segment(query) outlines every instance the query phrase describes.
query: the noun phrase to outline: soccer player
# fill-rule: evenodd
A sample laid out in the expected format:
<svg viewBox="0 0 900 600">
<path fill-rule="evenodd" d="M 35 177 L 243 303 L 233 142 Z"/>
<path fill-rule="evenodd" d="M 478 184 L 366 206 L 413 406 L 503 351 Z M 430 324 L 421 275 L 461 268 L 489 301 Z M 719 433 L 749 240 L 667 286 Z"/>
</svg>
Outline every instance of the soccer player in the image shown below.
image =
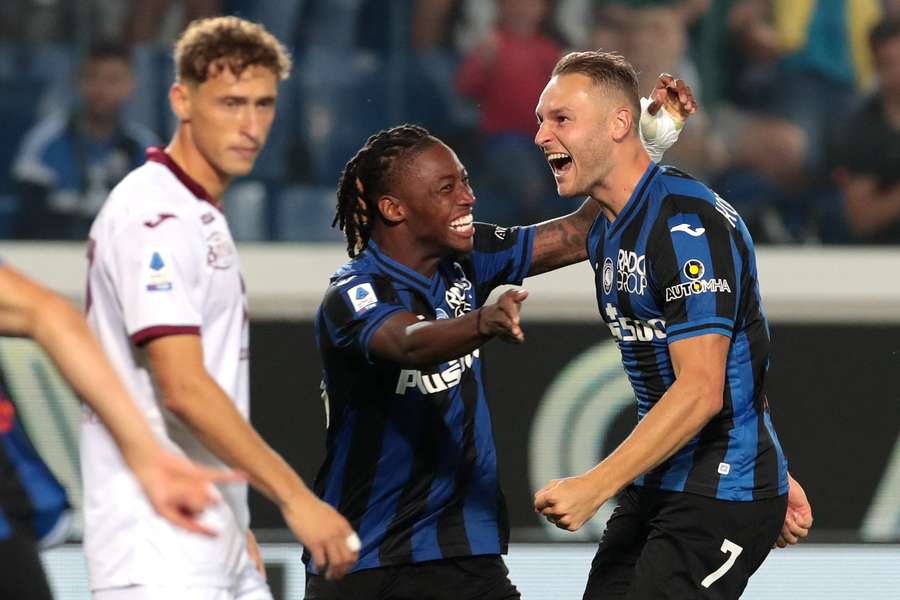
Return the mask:
<svg viewBox="0 0 900 600">
<path fill-rule="evenodd" d="M 192 22 L 175 45 L 176 80 L 169 94 L 179 124 L 168 148 L 149 149 L 146 163 L 128 175 L 112 192 L 91 229 L 87 308 L 89 323 L 164 444 L 204 465 L 230 465 L 247 474 L 250 483 L 278 504 L 288 525 L 329 577 L 340 577 L 355 561 L 357 540 L 347 521 L 308 490 L 296 473 L 262 440 L 248 422 L 248 313 L 237 253 L 218 200 L 232 178 L 249 173 L 273 123 L 278 80 L 287 77 L 290 61 L 282 45 L 261 26 L 233 17 L 221 17 Z M 270 599 L 258 549 L 249 527 L 246 484 L 219 487 L 225 502 L 205 512 L 203 523 L 219 531 L 212 540 L 176 530 L 150 512 L 112 445 L 106 427 L 87 418 L 82 427 L 82 463 L 85 474 L 85 544 L 92 589 L 97 600 L 183 598 L 235 600 Z"/>
<path fill-rule="evenodd" d="M 575 213 L 534 226 L 508 228 L 473 222 L 474 197 L 465 168 L 450 148 L 418 126 L 404 125 L 373 135 L 345 168 L 338 187 L 338 210 L 335 220 L 345 233 L 351 260 L 334 274 L 316 318 L 317 342 L 323 361 L 328 418 L 327 456 L 316 480 L 315 491 L 347 517 L 363 538 L 360 559 L 350 575 L 338 583 L 325 580 L 307 557 L 307 599 L 361 598 L 467 598 L 483 600 L 519 598 L 500 555 L 506 553 L 509 534 L 505 502 L 499 484 L 491 421 L 484 391 L 480 347 L 494 337 L 517 343 L 525 339 L 519 323 L 519 307 L 528 295 L 525 290 L 508 290 L 496 302 L 485 304 L 491 290 L 502 284 L 520 284 L 523 278 L 585 259 L 585 236 L 599 209 L 588 201 Z M 694 102 L 688 91 L 684 101 Z"/>
<path fill-rule="evenodd" d="M 737 598 L 774 543 L 795 543 L 811 526 L 812 514 L 801 487 L 792 479 L 770 417 L 764 384 L 770 346 L 767 322 L 761 305 L 753 243 L 741 218 L 727 202 L 697 180 L 673 168 L 659 166 L 650 159 L 639 141 L 634 117 L 640 113 L 635 71 L 620 55 L 601 52 L 571 53 L 559 61 L 535 109 L 541 126 L 534 141 L 546 153 L 561 196 L 586 194 L 603 209 L 590 231 L 587 246 L 595 280 L 598 309 L 618 344 L 638 402 L 639 424 L 616 450 L 586 474 L 550 482 L 535 495 L 535 509 L 560 528 L 576 531 L 610 498 L 622 491 L 619 504 L 608 523 L 591 568 L 584 598 Z"/>
<path fill-rule="evenodd" d="M 214 533 L 195 520 L 206 506 L 217 500 L 209 484 L 213 481 L 234 480 L 235 474 L 198 467 L 162 448 L 111 366 L 78 311 L 67 302 L 6 265 L 0 265 L 0 335 L 30 337 L 44 349 L 76 392 L 96 413 L 108 427 L 123 457 L 153 509 L 174 524 L 199 533 Z M 15 413 L 15 408 L 0 384 L 0 556 L 6 575 L 0 578 L 0 597 L 9 600 L 44 600 L 52 597 L 38 555 L 38 546 L 64 534 L 68 502 L 64 491 L 34 449 Z"/>
</svg>

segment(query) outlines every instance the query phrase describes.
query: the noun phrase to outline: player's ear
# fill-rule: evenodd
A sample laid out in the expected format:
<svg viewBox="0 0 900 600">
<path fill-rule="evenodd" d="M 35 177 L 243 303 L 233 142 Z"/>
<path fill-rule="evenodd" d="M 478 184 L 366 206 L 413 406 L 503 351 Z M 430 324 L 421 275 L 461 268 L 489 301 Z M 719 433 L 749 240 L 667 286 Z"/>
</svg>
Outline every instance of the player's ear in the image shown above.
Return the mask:
<svg viewBox="0 0 900 600">
<path fill-rule="evenodd" d="M 169 93 L 170 103 L 173 111 L 180 122 L 190 121 L 191 112 L 191 101 L 192 97 L 190 88 L 187 84 L 176 82 L 171 87 Z"/>
<path fill-rule="evenodd" d="M 619 106 L 614 113 L 610 125 L 611 131 L 611 135 L 614 141 L 620 142 L 627 138 L 632 133 L 632 129 L 634 125 L 634 116 L 631 109 L 625 106 Z"/>
<path fill-rule="evenodd" d="M 377 206 L 379 211 L 384 219 L 390 223 L 399 223 L 405 221 L 405 208 L 398 198 L 390 195 L 383 195 L 378 199 Z"/>
</svg>

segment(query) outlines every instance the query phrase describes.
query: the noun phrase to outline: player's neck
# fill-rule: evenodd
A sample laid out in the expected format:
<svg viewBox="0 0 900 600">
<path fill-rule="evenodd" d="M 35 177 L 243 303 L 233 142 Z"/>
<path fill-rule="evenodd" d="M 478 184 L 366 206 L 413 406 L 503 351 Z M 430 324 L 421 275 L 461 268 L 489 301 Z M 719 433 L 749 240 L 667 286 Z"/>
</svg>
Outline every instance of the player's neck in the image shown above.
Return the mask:
<svg viewBox="0 0 900 600">
<path fill-rule="evenodd" d="M 200 152 L 190 138 L 186 128 L 183 124 L 177 129 L 172 141 L 166 149 L 166 151 L 185 173 L 203 187 L 210 196 L 219 204 L 223 193 L 231 181 L 231 177 L 217 170 Z"/>
<path fill-rule="evenodd" d="M 442 257 L 439 253 L 431 252 L 424 248 L 413 239 L 402 235 L 393 235 L 401 232 L 392 230 L 392 235 L 383 235 L 382 231 L 376 229 L 372 234 L 372 238 L 378 246 L 382 254 L 428 278 L 432 277 L 436 271 L 438 263 Z"/>
<path fill-rule="evenodd" d="M 645 150 L 638 144 L 637 146 L 631 145 L 621 148 L 618 156 L 614 157 L 614 164 L 610 171 L 591 191 L 591 197 L 600 203 L 608 219 L 613 222 L 625 207 L 651 162 Z"/>
</svg>

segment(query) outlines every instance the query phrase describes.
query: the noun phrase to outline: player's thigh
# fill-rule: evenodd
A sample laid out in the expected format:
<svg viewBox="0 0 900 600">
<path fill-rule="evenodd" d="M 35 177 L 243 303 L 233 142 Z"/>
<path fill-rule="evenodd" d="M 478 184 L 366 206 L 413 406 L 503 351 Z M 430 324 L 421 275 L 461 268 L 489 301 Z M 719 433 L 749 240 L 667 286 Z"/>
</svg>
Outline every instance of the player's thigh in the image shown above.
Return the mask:
<svg viewBox="0 0 900 600">
<path fill-rule="evenodd" d="M 480 555 L 452 558 L 427 562 L 405 567 L 411 572 L 398 583 L 398 598 L 413 600 L 520 600 L 521 595 L 509 578 L 509 571 L 500 555 Z"/>
<path fill-rule="evenodd" d="M 624 598 L 634 577 L 635 566 L 642 551 L 648 531 L 643 489 L 633 485 L 626 488 L 618 498 L 618 504 L 607 523 L 592 564 L 583 598 L 585 600 L 601 600 L 609 598 Z"/>
<path fill-rule="evenodd" d="M 339 581 L 329 581 L 323 576 L 306 573 L 305 600 L 354 600 L 364 598 L 374 600 L 385 598 L 392 598 L 392 589 L 398 580 L 397 567 L 380 567 L 382 568 L 367 569 L 347 574 Z"/>
<path fill-rule="evenodd" d="M 13 529 L 7 538 L 0 541 L 0 564 L 3 570 L 0 576 L 0 597 L 4 600 L 52 600 L 52 596 L 40 558 L 35 541 L 29 536 Z"/>
<path fill-rule="evenodd" d="M 673 599 L 692 598 L 726 600 L 739 598 L 751 576 L 764 560 L 776 538 L 783 522 L 786 505 L 786 497 L 746 502 L 728 502 L 685 493 L 662 492 L 661 496 L 669 496 L 650 523 L 651 531 L 635 568 L 635 578 L 627 596 L 628 600 Z"/>
</svg>

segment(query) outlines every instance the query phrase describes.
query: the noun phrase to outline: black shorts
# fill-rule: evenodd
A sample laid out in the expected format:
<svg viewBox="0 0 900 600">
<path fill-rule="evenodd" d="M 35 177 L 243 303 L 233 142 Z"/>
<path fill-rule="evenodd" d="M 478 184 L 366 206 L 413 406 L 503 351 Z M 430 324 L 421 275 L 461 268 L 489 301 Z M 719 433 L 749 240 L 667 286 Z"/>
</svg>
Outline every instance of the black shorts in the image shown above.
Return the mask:
<svg viewBox="0 0 900 600">
<path fill-rule="evenodd" d="M 18 528 L 13 528 L 10 536 L 0 541 L 0 565 L 2 565 L 2 574 L 0 574 L 0 597 L 4 600 L 52 600 L 52 595 L 42 565 L 35 540 Z"/>
<path fill-rule="evenodd" d="M 737 599 L 774 544 L 783 524 L 787 507 L 787 496 L 744 502 L 719 500 L 695 494 L 644 488 L 632 485 L 624 490 L 606 528 L 593 561 L 583 600 L 622 598 L 633 600 L 658 599 Z"/>
<path fill-rule="evenodd" d="M 508 569 L 499 555 L 485 555 L 444 559 L 420 563 L 381 567 L 354 572 L 335 582 L 327 581 L 323 576 L 307 574 L 305 598 L 311 600 L 519 600 L 521 596 L 508 577 Z"/>
</svg>

